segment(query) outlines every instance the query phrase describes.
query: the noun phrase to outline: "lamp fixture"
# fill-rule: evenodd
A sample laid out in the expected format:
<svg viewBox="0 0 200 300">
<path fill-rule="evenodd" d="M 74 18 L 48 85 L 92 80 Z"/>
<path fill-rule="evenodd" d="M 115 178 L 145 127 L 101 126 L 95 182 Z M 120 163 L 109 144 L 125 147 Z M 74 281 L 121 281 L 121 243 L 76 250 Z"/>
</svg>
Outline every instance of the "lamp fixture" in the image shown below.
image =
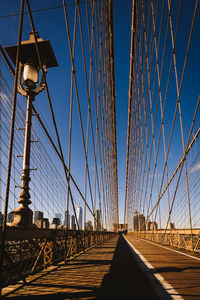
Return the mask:
<svg viewBox="0 0 200 300">
<path fill-rule="evenodd" d="M 42 38 L 41 39 L 36 31 L 34 35 L 31 31 L 29 40 L 23 41 L 21 43 L 20 50 L 20 54 L 18 78 L 18 82 L 17 91 L 26 97 L 27 101 L 24 146 L 23 164 L 21 180 L 22 182 L 18 202 L 21 206 L 13 211 L 14 215 L 14 220 L 11 226 L 20 227 L 32 227 L 32 218 L 33 214 L 32 210 L 28 207 L 31 203 L 30 198 L 29 188 L 30 176 L 30 159 L 31 137 L 32 115 L 33 101 L 35 100 L 35 96 L 41 92 L 45 87 L 44 76 L 42 76 L 42 80 L 38 87 L 39 69 L 42 67 L 46 74 L 46 68 L 49 68 L 58 66 L 57 61 L 51 46 L 50 41 L 44 41 Z M 12 46 L 4 47 L 7 53 L 14 64 L 16 64 L 17 46 L 16 45 Z M 39 55 L 40 57 L 40 64 L 38 57 L 36 49 L 35 37 L 36 36 Z M 21 82 L 23 76 L 23 80 L 21 84 Z"/>
<path fill-rule="evenodd" d="M 25 84 L 25 86 L 31 89 L 35 89 L 38 82 L 38 78 L 39 72 L 38 68 L 32 65 L 33 64 L 26 63 L 25 65 L 24 63 L 23 74 L 23 84 Z"/>
</svg>

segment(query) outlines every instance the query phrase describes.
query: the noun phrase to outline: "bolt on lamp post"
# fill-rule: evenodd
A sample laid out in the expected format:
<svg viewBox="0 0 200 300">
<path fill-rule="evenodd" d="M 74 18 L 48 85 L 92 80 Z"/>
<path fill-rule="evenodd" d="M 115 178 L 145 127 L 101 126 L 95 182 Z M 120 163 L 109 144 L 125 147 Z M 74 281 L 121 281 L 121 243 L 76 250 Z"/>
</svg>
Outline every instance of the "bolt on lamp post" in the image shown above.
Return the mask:
<svg viewBox="0 0 200 300">
<path fill-rule="evenodd" d="M 30 32 L 30 39 L 26 41 L 22 41 L 20 51 L 19 73 L 18 84 L 18 93 L 19 93 L 26 97 L 27 101 L 26 117 L 25 132 L 24 145 L 23 166 L 21 180 L 22 182 L 18 202 L 21 206 L 13 211 L 14 215 L 14 219 L 10 226 L 21 227 L 32 227 L 32 217 L 33 213 L 31 209 L 27 206 L 31 205 L 29 189 L 30 175 L 30 155 L 31 137 L 32 115 L 32 108 L 35 97 L 37 95 L 45 88 L 45 84 L 43 80 L 40 83 L 38 87 L 37 87 L 39 75 L 39 63 L 35 43 L 34 34 Z M 57 61 L 49 41 L 45 41 L 39 37 L 38 33 L 36 32 L 37 43 L 41 61 L 43 68 L 46 73 L 46 68 L 54 67 L 58 66 Z M 9 46 L 4 48 L 14 64 L 16 63 L 17 46 Z M 21 85 L 21 83 L 22 71 L 23 73 L 23 81 Z"/>
</svg>

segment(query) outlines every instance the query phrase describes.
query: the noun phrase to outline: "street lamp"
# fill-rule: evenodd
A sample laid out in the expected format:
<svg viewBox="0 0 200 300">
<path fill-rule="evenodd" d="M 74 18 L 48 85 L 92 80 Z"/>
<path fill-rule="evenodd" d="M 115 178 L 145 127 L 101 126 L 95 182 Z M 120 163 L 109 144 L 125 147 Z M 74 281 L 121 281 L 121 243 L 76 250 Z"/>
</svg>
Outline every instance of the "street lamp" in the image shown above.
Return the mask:
<svg viewBox="0 0 200 300">
<path fill-rule="evenodd" d="M 26 63 L 25 65 L 24 63 L 23 74 L 23 82 L 27 88 L 28 87 L 30 89 L 35 89 L 36 87 L 37 82 L 38 84 L 38 68 L 33 65 L 29 64 L 31 63 Z"/>
<path fill-rule="evenodd" d="M 28 207 L 31 203 L 30 198 L 29 188 L 30 176 L 30 153 L 31 137 L 32 115 L 32 111 L 33 101 L 35 100 L 35 96 L 39 94 L 45 87 L 45 83 L 42 78 L 42 80 L 38 86 L 39 70 L 39 62 L 36 49 L 34 35 L 33 33 L 30 33 L 30 39 L 25 41 L 21 41 L 20 55 L 19 68 L 18 87 L 18 92 L 26 97 L 27 101 L 26 119 L 25 130 L 24 147 L 23 164 L 21 180 L 22 182 L 18 202 L 21 206 L 13 211 L 14 215 L 14 219 L 11 226 L 20 227 L 32 227 L 32 210 Z M 46 41 L 39 37 L 38 33 L 36 32 L 37 43 L 41 61 L 43 68 L 46 73 L 46 68 L 49 68 L 58 66 L 57 61 L 50 43 L 48 40 Z M 16 63 L 17 45 L 13 46 L 4 47 L 7 53 L 14 64 Z M 21 84 L 22 72 L 23 74 L 23 80 Z"/>
</svg>

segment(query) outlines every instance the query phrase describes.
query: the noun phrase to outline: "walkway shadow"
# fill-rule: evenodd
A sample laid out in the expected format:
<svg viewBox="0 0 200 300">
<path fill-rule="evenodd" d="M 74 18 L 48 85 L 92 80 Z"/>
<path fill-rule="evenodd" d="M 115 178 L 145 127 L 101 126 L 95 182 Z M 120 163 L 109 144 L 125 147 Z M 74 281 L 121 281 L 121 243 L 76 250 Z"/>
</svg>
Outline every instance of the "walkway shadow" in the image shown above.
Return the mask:
<svg viewBox="0 0 200 300">
<path fill-rule="evenodd" d="M 64 263 L 57 267 L 55 270 L 42 274 L 31 281 L 27 284 L 18 287 L 13 291 L 12 291 L 6 296 L 1 299 L 17 299 L 21 298 L 34 299 L 37 297 L 39 299 L 96 299 L 97 291 L 98 288 L 101 284 L 102 276 L 110 269 L 118 238 L 116 237 L 105 242 L 106 243 L 93 248 L 76 259 L 71 261 L 66 266 Z"/>
<path fill-rule="evenodd" d="M 123 237 L 119 237 L 118 242 L 114 241 L 106 248 L 103 244 L 102 247 L 98 246 L 97 255 L 95 258 L 95 248 L 93 259 L 90 260 L 87 253 L 84 260 L 84 255 L 77 260 L 75 260 L 69 264 L 66 270 L 62 267 L 54 272 L 50 273 L 46 278 L 45 276 L 39 280 L 34 280 L 29 284 L 27 285 L 22 293 L 18 289 L 18 295 L 12 293 L 11 299 L 17 299 L 21 298 L 34 299 L 37 297 L 40 299 L 92 299 L 127 300 L 131 299 L 142 300 L 158 299 L 154 292 L 152 287 L 144 274 L 139 267 L 131 251 Z M 114 255 L 112 260 L 106 260 L 105 251 L 111 244 L 114 251 Z M 109 273 L 104 275 L 100 288 L 98 282 L 100 273 L 108 267 Z M 88 271 L 81 273 L 77 269 L 84 266 L 85 264 Z M 102 259 L 99 257 L 100 253 L 100 249 L 102 249 Z M 93 268 L 91 274 L 89 270 L 93 265 Z"/>
<path fill-rule="evenodd" d="M 119 300 L 126 299 L 137 299 L 135 300 L 144 299 L 158 299 L 153 290 L 149 282 L 146 278 L 136 262 L 134 258 L 132 253 L 123 237 L 119 237 L 115 253 L 114 255 L 109 273 L 105 275 L 101 287 L 97 290 L 96 299 L 121 299 Z"/>
</svg>

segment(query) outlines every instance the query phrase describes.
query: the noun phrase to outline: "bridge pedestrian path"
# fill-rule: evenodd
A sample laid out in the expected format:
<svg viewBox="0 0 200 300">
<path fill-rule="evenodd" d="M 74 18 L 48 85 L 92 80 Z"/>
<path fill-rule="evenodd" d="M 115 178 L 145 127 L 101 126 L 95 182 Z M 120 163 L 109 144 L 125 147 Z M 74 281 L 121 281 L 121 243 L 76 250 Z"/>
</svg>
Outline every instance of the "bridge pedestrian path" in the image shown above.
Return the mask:
<svg viewBox="0 0 200 300">
<path fill-rule="evenodd" d="M 28 278 L 28 285 L 18 285 L 16 290 L 13 290 L 13 287 L 9 287 L 4 290 L 4 298 L 21 299 L 21 298 L 34 299 L 36 298 L 41 299 L 118 299 L 122 300 L 129 299 L 158 299 L 150 283 L 144 274 L 140 269 L 127 243 L 123 237 L 116 236 L 111 239 L 89 250 L 66 264 L 63 263 L 48 270 Z"/>
<path fill-rule="evenodd" d="M 160 293 L 160 298 L 163 299 L 161 285 L 165 291 L 166 290 L 172 299 L 200 299 L 200 256 L 191 254 L 190 252 L 182 251 L 175 249 L 162 246 L 143 239 L 137 238 L 130 234 L 128 234 L 125 238 L 128 242 L 134 256 L 143 271 L 148 277 L 152 283 L 158 296 Z"/>
</svg>

